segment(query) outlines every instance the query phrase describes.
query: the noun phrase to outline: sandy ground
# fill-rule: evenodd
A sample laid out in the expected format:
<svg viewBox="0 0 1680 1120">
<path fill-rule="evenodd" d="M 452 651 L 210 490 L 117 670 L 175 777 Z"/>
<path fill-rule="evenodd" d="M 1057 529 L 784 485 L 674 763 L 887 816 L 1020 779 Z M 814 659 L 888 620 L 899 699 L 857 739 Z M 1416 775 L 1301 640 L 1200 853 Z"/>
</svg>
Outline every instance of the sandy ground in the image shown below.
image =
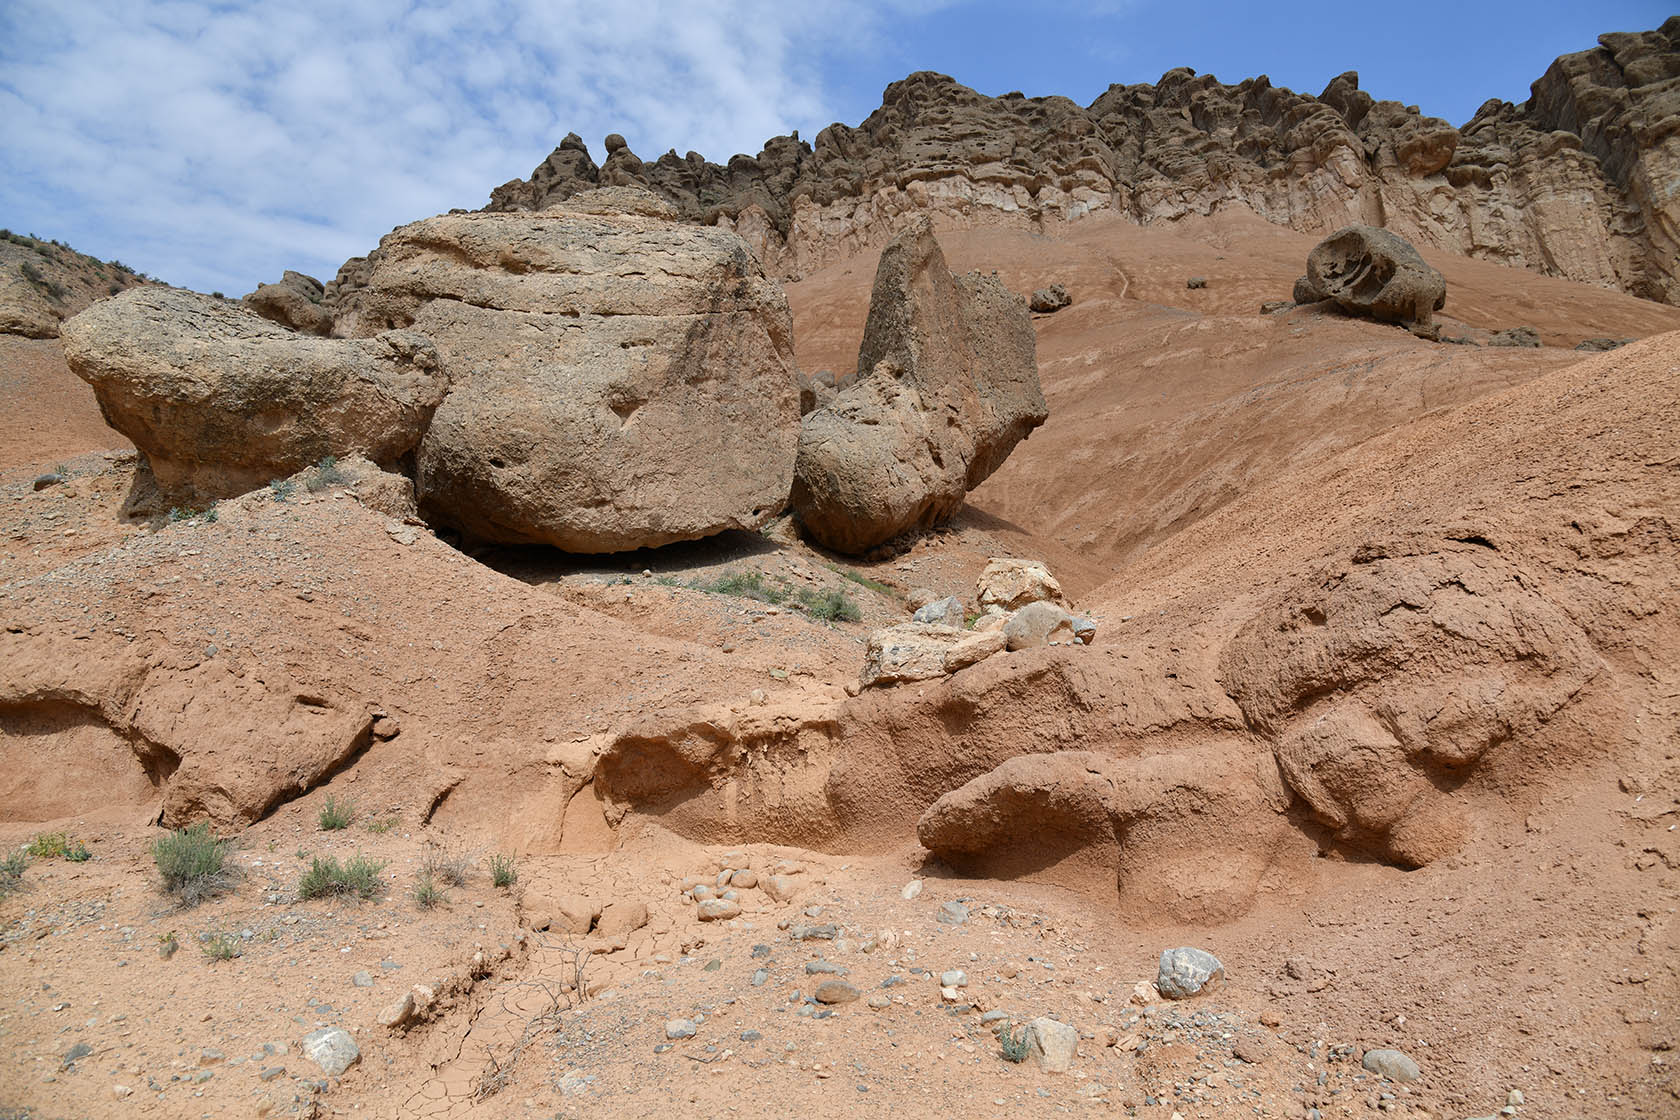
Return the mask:
<svg viewBox="0 0 1680 1120">
<path fill-rule="evenodd" d="M 791 525 L 653 552 L 577 561 L 536 550 L 461 551 L 332 492 L 228 502 L 216 521 L 134 526 L 119 517 L 135 461 L 49 343 L 0 339 L 7 417 L 0 432 L 0 634 L 66 642 L 65 664 L 114 674 L 139 649 L 175 677 L 134 703 L 218 713 L 170 776 L 138 774 L 120 725 L 18 700 L 0 704 L 0 848 L 59 831 L 88 844 L 91 860 L 36 859 L 0 907 L 0 1116 L 743 1116 L 1095 1114 L 1159 1118 L 1248 1116 L 1617 1117 L 1677 1115 L 1680 690 L 1674 666 L 1674 462 L 1653 419 L 1680 384 L 1680 335 L 1581 363 L 1580 338 L 1651 335 L 1680 327 L 1675 310 L 1476 262 L 1447 260 L 1449 335 L 1534 324 L 1548 345 L 1535 351 L 1424 343 L 1394 329 L 1301 310 L 1261 316 L 1259 303 L 1285 297 L 1311 240 L 1232 216 L 1155 231 L 1091 220 L 1045 236 L 996 230 L 941 235 L 953 268 L 994 268 L 1019 290 L 1063 281 L 1075 304 L 1036 323 L 1051 421 L 1022 445 L 952 526 L 867 564 L 813 550 Z M 1362 539 L 1468 514 L 1581 616 L 1617 686 L 1454 797 L 1474 810 L 1467 843 L 1415 872 L 1388 866 L 1287 822 L 1240 904 L 1200 921 L 1162 899 L 1253 854 L 1176 839 L 1185 856 L 1122 871 L 1077 853 L 1013 878 L 963 878 L 916 843 L 914 820 L 979 737 L 1090 746 L 1116 695 L 1114 745 L 1249 735 L 1219 704 L 1217 647 L 1248 613 Z M 989 555 L 1043 558 L 1100 627 L 1096 647 L 967 671 L 940 687 L 847 699 L 870 629 L 903 618 L 911 590 L 964 593 Z M 269 766 L 267 730 L 237 709 L 308 695 L 335 714 L 373 703 L 401 730 L 360 745 L 237 833 L 238 882 L 227 895 L 181 910 L 159 892 L 148 849 L 185 786 Z M 614 821 L 577 767 L 639 726 L 724 727 L 760 770 L 687 787 Z M 845 370 L 854 359 L 874 261 L 838 264 L 791 288 L 801 366 Z M 687 586 L 735 571 L 853 594 L 863 618 L 840 624 Z M 989 1011 L 1014 1024 L 1054 1015 L 1082 1037 L 1067 1074 L 1003 1060 Z M 1138 993 L 1164 948 L 1207 948 L 1226 964 L 1224 986 L 1178 1004 Z M 375 900 L 298 902 L 297 883 L 317 855 L 384 860 Z M 737 919 L 702 923 L 684 887 L 745 869 Z M 305 1033 L 335 1025 L 356 1037 L 360 1062 L 331 1078 L 299 1050 Z M 561 913 L 644 904 L 648 921 L 619 936 L 565 932 Z M 414 899 L 421 866 L 435 852 L 468 868 L 432 909 Z M 1359 1059 L 1379 1046 L 1405 1050 L 1424 1071 L 1409 1085 L 1380 1080 Z M 419 984 L 436 1000 L 419 1021 L 393 1031 L 379 1015 Z M 910 778 L 834 784 L 894 754 Z M 814 1004 L 817 983 L 838 976 L 858 989 L 852 1002 Z M 347 830 L 317 827 L 327 796 L 357 809 Z M 492 854 L 514 858 L 518 882 L 498 890 L 487 872 Z M 63 462 L 69 481 L 35 492 L 33 476 Z M 239 955 L 216 961 L 204 947 L 219 933 Z M 937 976 L 954 968 L 967 981 L 943 994 Z M 800 769 L 822 757 L 827 786 Z"/>
</svg>

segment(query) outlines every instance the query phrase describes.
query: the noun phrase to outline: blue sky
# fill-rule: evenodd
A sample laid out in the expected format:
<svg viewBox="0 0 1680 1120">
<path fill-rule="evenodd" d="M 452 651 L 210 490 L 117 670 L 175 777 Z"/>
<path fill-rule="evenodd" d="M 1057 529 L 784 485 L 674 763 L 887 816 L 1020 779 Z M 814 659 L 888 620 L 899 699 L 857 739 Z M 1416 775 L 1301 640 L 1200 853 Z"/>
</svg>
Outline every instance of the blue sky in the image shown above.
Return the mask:
<svg viewBox="0 0 1680 1120">
<path fill-rule="evenodd" d="M 794 128 L 808 139 L 834 119 L 854 125 L 878 104 L 884 85 L 916 69 L 940 70 L 985 93 L 1061 94 L 1087 104 L 1110 84 L 1149 81 L 1185 64 L 1229 82 L 1266 72 L 1276 84 L 1315 93 L 1346 68 L 1360 71 L 1362 88 L 1462 124 L 1487 97 L 1521 101 L 1555 55 L 1592 46 L 1599 32 L 1654 28 L 1673 10 L 1662 3 L 1326 3 L 1252 4 L 1141 0 L 875 0 L 585 3 L 581 0 L 362 0 L 337 6 L 192 0 L 6 0 L 0 7 L 0 225 L 53 238 L 186 286 L 238 295 L 292 267 L 328 280 L 345 257 L 364 252 L 394 226 L 456 206 L 481 207 L 493 186 L 529 172 L 569 130 L 582 134 L 599 160 L 606 132 L 622 132 L 641 156 L 694 149 L 719 162 Z"/>
</svg>

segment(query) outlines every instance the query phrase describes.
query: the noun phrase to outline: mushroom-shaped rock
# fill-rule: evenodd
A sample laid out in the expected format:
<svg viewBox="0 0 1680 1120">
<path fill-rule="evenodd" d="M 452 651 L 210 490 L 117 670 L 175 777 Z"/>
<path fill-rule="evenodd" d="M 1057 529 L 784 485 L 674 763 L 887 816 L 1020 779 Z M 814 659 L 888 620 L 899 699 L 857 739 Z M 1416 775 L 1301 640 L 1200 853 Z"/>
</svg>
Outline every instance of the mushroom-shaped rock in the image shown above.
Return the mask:
<svg viewBox="0 0 1680 1120">
<path fill-rule="evenodd" d="M 239 304 L 188 291 L 145 285 L 99 302 L 63 325 L 65 356 L 72 369 L 92 386 L 106 421 L 145 453 L 162 491 L 194 502 L 234 496 L 295 472 L 326 457 L 359 454 L 382 465 L 392 465 L 413 450 L 445 391 L 445 378 L 435 349 L 425 337 L 404 329 L 353 340 L 306 337 L 264 319 Z"/>
<path fill-rule="evenodd" d="M 1048 414 L 1038 377 L 1031 319 L 1024 302 L 993 276 L 951 274 L 928 221 L 923 217 L 890 242 L 880 257 L 856 375 L 839 389 L 834 399 L 803 418 L 791 500 L 807 530 L 823 545 L 841 552 L 859 554 L 912 528 L 932 526 L 952 516 L 968 491 L 983 481 Z"/>
</svg>

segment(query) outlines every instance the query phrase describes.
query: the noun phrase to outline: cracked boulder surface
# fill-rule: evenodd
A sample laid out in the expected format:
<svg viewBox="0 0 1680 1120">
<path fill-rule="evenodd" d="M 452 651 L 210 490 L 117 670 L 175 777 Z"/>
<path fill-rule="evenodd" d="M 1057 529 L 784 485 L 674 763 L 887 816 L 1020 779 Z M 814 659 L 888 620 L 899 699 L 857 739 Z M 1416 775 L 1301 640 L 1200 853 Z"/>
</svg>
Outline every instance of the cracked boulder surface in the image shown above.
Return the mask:
<svg viewBox="0 0 1680 1120">
<path fill-rule="evenodd" d="M 680 223 L 661 216 L 663 203 L 641 191 L 594 191 L 541 214 L 449 214 L 404 226 L 383 239 L 366 285 L 337 317 L 338 333 L 370 335 L 400 324 L 432 339 L 449 371 L 450 388 L 417 451 L 416 476 L 421 508 L 429 519 L 484 541 L 551 545 L 573 553 L 614 552 L 696 539 L 731 529 L 755 529 L 783 509 L 791 480 L 799 417 L 790 314 L 785 298 L 736 235 Z"/>
</svg>

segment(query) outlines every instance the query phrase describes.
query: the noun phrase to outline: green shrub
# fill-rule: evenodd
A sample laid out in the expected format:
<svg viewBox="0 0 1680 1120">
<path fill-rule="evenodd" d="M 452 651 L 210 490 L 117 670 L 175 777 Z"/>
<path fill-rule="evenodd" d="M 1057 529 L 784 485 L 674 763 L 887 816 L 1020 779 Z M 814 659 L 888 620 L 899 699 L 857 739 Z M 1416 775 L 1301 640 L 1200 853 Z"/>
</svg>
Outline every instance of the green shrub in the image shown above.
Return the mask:
<svg viewBox="0 0 1680 1120">
<path fill-rule="evenodd" d="M 343 484 L 348 478 L 339 466 L 335 456 L 326 455 L 314 465 L 308 484 L 308 489 L 313 492 L 332 486 Z"/>
<path fill-rule="evenodd" d="M 242 955 L 242 940 L 237 934 L 220 932 L 207 937 L 203 944 L 206 955 L 213 961 L 223 961 L 237 958 Z"/>
<path fill-rule="evenodd" d="M 370 821 L 365 826 L 369 832 L 379 835 L 388 834 L 400 824 L 400 819 L 395 816 L 390 816 L 383 819 Z"/>
<path fill-rule="evenodd" d="M 63 858 L 67 853 L 69 842 L 65 833 L 37 833 L 24 850 L 29 859 L 46 859 Z"/>
<path fill-rule="evenodd" d="M 514 861 L 512 857 L 498 853 L 491 856 L 489 862 L 489 868 L 493 887 L 504 889 L 510 888 L 517 881 L 517 873 Z"/>
<path fill-rule="evenodd" d="M 1028 1031 L 1026 1027 L 1022 1027 L 1018 1034 L 1011 1032 L 1007 1025 L 1000 1025 L 996 1034 L 1004 1060 L 1013 1063 L 1022 1063 L 1028 1054 Z"/>
<path fill-rule="evenodd" d="M 862 620 L 862 612 L 856 601 L 839 589 L 814 590 L 801 588 L 798 594 L 799 599 L 810 617 L 824 621 L 839 621 L 854 622 Z"/>
<path fill-rule="evenodd" d="M 176 830 L 154 842 L 152 849 L 154 860 L 162 878 L 165 892 L 174 897 L 184 906 L 191 906 L 229 887 L 236 874 L 225 864 L 231 841 L 213 836 L 208 823 L 200 822 L 186 828 Z"/>
<path fill-rule="evenodd" d="M 869 577 L 855 570 L 830 563 L 824 565 L 832 571 L 850 581 L 890 598 L 901 598 L 899 591 L 891 586 Z"/>
<path fill-rule="evenodd" d="M 28 866 L 28 856 L 24 850 L 20 849 L 12 852 L 0 860 L 0 899 L 23 887 L 22 877 Z"/>
<path fill-rule="evenodd" d="M 283 503 L 291 497 L 294 491 L 295 485 L 290 479 L 275 479 L 270 482 L 269 486 L 271 497 L 274 501 Z"/>
<path fill-rule="evenodd" d="M 439 886 L 431 871 L 423 869 L 417 879 L 413 895 L 416 904 L 422 909 L 432 909 L 444 901 L 446 896 L 443 888 Z"/>
<path fill-rule="evenodd" d="M 757 571 L 748 571 L 720 577 L 708 583 L 696 582 L 689 585 L 694 589 L 778 605 L 786 600 L 788 593 L 785 587 L 774 587 L 769 584 L 762 573 Z"/>
<path fill-rule="evenodd" d="M 298 899 L 303 900 L 335 896 L 351 896 L 363 899 L 371 898 L 380 891 L 379 873 L 386 865 L 384 861 L 375 861 L 358 854 L 341 865 L 335 857 L 315 857 L 309 870 L 300 881 L 297 891 Z"/>
<path fill-rule="evenodd" d="M 319 829 L 326 831 L 343 830 L 349 826 L 355 815 L 354 803 L 347 801 L 338 804 L 333 796 L 328 795 L 318 817 Z"/>
</svg>

